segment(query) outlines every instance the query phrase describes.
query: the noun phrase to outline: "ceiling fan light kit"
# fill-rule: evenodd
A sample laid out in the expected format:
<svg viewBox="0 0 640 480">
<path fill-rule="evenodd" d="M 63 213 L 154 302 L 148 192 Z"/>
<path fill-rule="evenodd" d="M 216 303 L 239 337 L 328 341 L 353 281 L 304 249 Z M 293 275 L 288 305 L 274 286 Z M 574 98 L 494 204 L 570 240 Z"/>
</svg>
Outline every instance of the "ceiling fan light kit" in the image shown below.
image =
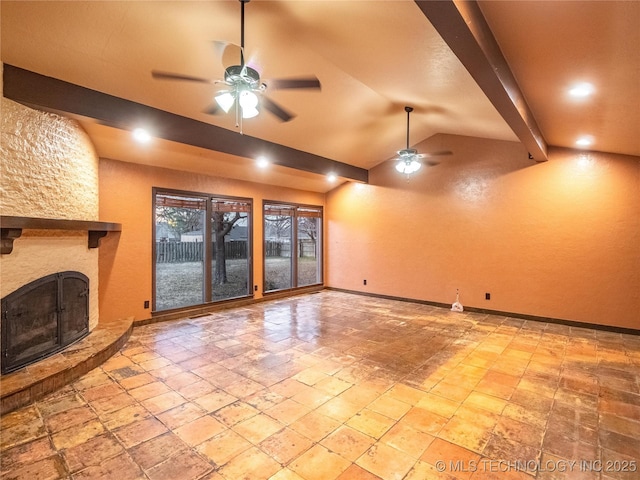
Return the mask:
<svg viewBox="0 0 640 480">
<path fill-rule="evenodd" d="M 397 171 L 403 174 L 409 175 L 418 171 L 421 167 L 421 163 L 416 160 L 417 154 L 417 150 L 409 148 L 398 151 L 399 157 L 395 167 Z"/>
<path fill-rule="evenodd" d="M 242 135 L 242 120 L 256 117 L 262 108 L 270 112 L 283 122 L 287 122 L 295 117 L 264 94 L 267 88 L 267 84 L 261 81 L 259 72 L 245 63 L 244 29 L 244 5 L 251 0 L 239 0 L 241 7 L 241 37 L 239 65 L 232 65 L 225 68 L 224 80 L 214 80 L 188 75 L 158 71 L 152 71 L 152 76 L 157 79 L 186 81 L 213 84 L 223 84 L 229 87 L 214 94 L 215 103 L 210 107 L 204 112 L 210 114 L 228 113 L 235 105 L 236 125 Z M 272 79 L 268 81 L 275 89 L 306 89 L 321 90 L 321 83 L 314 75 L 309 77 L 278 79 Z M 214 43 L 225 48 L 231 44 L 227 42 L 219 41 Z"/>
<path fill-rule="evenodd" d="M 409 148 L 409 128 L 410 114 L 413 110 L 413 108 L 406 105 L 404 109 L 407 114 L 406 148 L 398 151 L 398 157 L 395 159 L 396 163 L 395 167 L 398 172 L 407 176 L 407 178 L 412 174 L 418 171 L 422 165 L 421 159 L 434 157 L 442 155 L 450 155 L 451 151 L 443 151 L 427 154 L 419 154 L 416 149 Z M 428 165 L 436 165 L 440 162 L 434 161 L 427 161 Z"/>
<path fill-rule="evenodd" d="M 245 119 L 256 117 L 259 113 L 257 107 L 259 102 L 258 98 L 254 91 L 261 92 L 265 90 L 266 86 L 260 83 L 259 73 L 254 69 L 246 65 L 236 65 L 228 67 L 225 71 L 225 78 L 224 83 L 231 87 L 231 90 L 221 90 L 214 98 L 218 105 L 227 113 L 234 104 L 240 108 L 241 112 L 235 112 Z"/>
<path fill-rule="evenodd" d="M 399 158 L 398 159 L 395 167 L 398 172 L 408 176 L 418 171 L 421 167 L 421 163 L 417 160 L 419 156 L 416 149 L 409 148 L 409 116 L 413 109 L 413 108 L 405 105 L 405 110 L 407 114 L 407 125 L 406 144 L 406 148 L 398 151 Z"/>
</svg>

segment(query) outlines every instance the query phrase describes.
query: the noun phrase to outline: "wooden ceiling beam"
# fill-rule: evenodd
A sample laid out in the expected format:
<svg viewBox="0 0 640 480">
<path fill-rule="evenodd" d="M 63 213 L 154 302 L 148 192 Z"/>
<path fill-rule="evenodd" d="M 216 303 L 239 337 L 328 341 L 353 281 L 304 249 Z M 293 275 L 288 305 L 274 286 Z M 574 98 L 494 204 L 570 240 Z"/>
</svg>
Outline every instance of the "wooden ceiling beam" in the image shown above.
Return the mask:
<svg viewBox="0 0 640 480">
<path fill-rule="evenodd" d="M 536 161 L 547 161 L 547 144 L 540 130 L 520 88 L 477 2 L 466 0 L 428 1 L 414 0 L 424 14 L 468 71 L 500 114 Z"/>
<path fill-rule="evenodd" d="M 105 125 L 126 130 L 133 130 L 138 124 L 154 125 L 154 134 L 160 138 L 185 144 L 247 158 L 256 158 L 261 155 L 267 155 L 274 164 L 318 174 L 325 175 L 331 172 L 340 177 L 366 183 L 368 182 L 368 170 L 250 136 L 233 131 L 93 90 L 7 64 L 3 65 L 3 93 L 5 97 L 20 103 L 36 108 L 79 115 L 93 119 Z"/>
</svg>

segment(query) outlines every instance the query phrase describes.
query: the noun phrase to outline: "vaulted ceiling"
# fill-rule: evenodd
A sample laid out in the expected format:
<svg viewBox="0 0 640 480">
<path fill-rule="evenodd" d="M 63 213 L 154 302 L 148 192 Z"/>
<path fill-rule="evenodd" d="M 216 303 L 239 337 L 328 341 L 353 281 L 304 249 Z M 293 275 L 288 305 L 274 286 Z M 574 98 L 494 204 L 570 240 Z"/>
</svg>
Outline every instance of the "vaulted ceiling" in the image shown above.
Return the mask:
<svg viewBox="0 0 640 480">
<path fill-rule="evenodd" d="M 240 44 L 240 4 L 236 1 L 1 1 L 2 62 L 32 72 L 216 128 L 210 136 L 224 138 L 226 143 L 277 145 L 271 171 L 255 171 L 253 157 L 260 149 L 238 150 L 165 135 L 144 147 L 133 144 L 124 126 L 61 104 L 41 106 L 68 112 L 80 120 L 103 157 L 321 191 L 331 189 L 320 170 L 302 165 L 334 165 L 342 179 L 354 177 L 344 165 L 365 171 L 394 157 L 406 142 L 406 105 L 412 106 L 410 144 L 419 145 L 439 133 L 463 135 L 522 142 L 537 160 L 544 160 L 546 145 L 574 148 L 581 134 L 592 137 L 591 149 L 640 156 L 640 28 L 640 1 L 504 1 L 454 2 L 376 1 L 250 1 L 245 8 L 245 56 L 267 85 L 266 95 L 296 117 L 285 123 L 266 111 L 244 122 L 241 136 L 233 114 L 211 115 L 205 113 L 220 85 L 153 79 L 152 69 L 221 80 L 225 66 L 237 62 L 230 47 L 223 56 L 214 46 L 214 40 Z M 321 91 L 269 89 L 269 79 L 315 75 L 323 85 Z M 589 98 L 571 99 L 567 91 L 578 82 L 590 82 L 596 91 Z M 295 160 L 279 161 L 277 157 L 302 156 L 306 153 L 300 169 L 290 168 Z M 112 97 L 100 97 L 95 104 L 108 100 Z"/>
</svg>

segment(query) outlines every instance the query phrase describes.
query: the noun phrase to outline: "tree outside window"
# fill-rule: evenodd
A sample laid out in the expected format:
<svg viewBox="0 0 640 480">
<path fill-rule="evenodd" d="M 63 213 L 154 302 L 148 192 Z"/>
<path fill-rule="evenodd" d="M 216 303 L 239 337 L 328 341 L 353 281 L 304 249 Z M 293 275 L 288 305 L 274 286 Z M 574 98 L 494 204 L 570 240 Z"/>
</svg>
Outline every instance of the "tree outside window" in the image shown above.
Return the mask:
<svg viewBox="0 0 640 480">
<path fill-rule="evenodd" d="M 251 295 L 250 217 L 251 213 L 251 200 L 219 197 L 155 189 L 154 194 L 155 215 L 154 270 L 154 310 L 158 311 L 178 308 Z"/>
<path fill-rule="evenodd" d="M 322 283 L 321 233 L 322 217 L 322 208 L 318 207 L 264 202 L 264 292 L 281 290 Z"/>
</svg>

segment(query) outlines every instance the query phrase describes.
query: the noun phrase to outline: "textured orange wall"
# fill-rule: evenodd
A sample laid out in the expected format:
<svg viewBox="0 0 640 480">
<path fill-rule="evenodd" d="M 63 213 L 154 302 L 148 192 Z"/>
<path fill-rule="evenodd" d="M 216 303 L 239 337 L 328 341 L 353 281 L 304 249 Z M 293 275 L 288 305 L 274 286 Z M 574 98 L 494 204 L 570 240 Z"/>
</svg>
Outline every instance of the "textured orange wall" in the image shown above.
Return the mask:
<svg viewBox="0 0 640 480">
<path fill-rule="evenodd" d="M 324 206 L 324 194 L 308 192 L 197 174 L 145 166 L 105 159 L 100 159 L 100 218 L 109 221 L 122 223 L 122 233 L 110 234 L 101 240 L 100 255 L 100 320 L 104 321 L 132 317 L 136 320 L 150 318 L 152 312 L 144 307 L 144 300 L 152 300 L 152 188 L 156 187 L 249 198 L 253 199 L 253 226 L 254 284 L 259 286 L 259 291 L 255 293 L 255 298 L 262 297 L 262 200 L 272 200 Z"/>
<path fill-rule="evenodd" d="M 443 158 L 439 166 L 424 168 L 408 180 L 395 172 L 390 161 L 370 171 L 370 185 L 346 184 L 328 193 L 326 212 L 328 223 L 327 247 L 328 275 L 325 284 L 331 287 L 451 304 L 459 287 L 461 303 L 466 306 L 576 321 L 640 329 L 640 159 L 636 157 L 558 149 L 551 149 L 548 162 L 538 164 L 530 160 L 520 144 L 440 134 L 421 145 L 420 150 L 451 149 L 455 154 Z M 491 292 L 491 300 L 485 300 L 485 292 Z"/>
</svg>

